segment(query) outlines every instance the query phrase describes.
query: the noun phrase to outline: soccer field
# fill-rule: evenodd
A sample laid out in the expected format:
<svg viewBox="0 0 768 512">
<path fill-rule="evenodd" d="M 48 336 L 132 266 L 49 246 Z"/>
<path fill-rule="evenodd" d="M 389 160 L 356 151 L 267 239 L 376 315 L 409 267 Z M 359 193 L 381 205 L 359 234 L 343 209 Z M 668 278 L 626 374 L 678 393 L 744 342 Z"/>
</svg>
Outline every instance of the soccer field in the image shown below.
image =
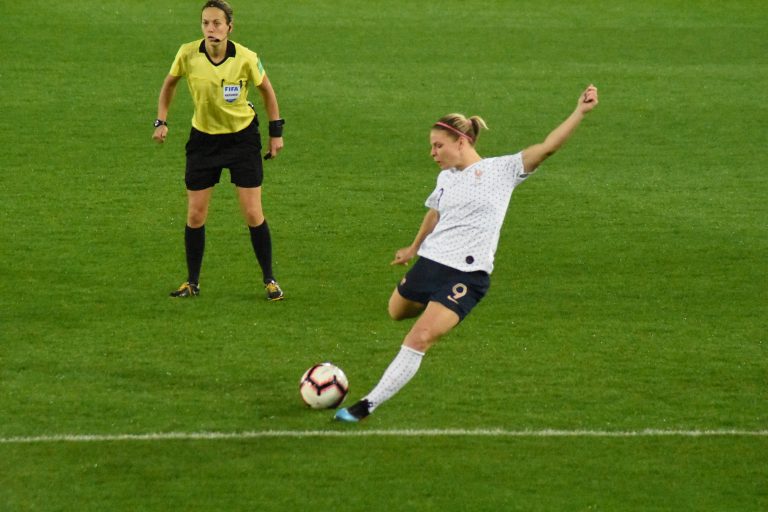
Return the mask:
<svg viewBox="0 0 768 512">
<path fill-rule="evenodd" d="M 768 5 L 761 1 L 550 2 L 481 0 L 430 2 L 249 2 L 234 0 L 234 39 L 260 53 L 286 120 L 284 153 L 265 164 L 264 206 L 273 234 L 276 274 L 288 297 L 278 304 L 265 302 L 256 260 L 226 171 L 211 203 L 200 298 L 174 301 L 167 296 L 184 278 L 184 150 L 193 108 L 185 83 L 180 85 L 169 116 L 170 136 L 162 147 L 150 141 L 159 89 L 180 44 L 199 38 L 199 1 L 4 2 L 0 60 L 0 167 L 0 511 L 272 510 L 465 511 L 768 511 L 768 93 Z M 429 156 L 428 129 L 438 117 L 453 111 L 483 116 L 490 128 L 477 143 L 482 156 L 508 155 L 539 141 L 573 110 L 578 94 L 591 82 L 600 89 L 600 102 L 561 151 L 515 191 L 501 236 L 490 292 L 466 320 L 428 353 L 415 380 L 360 425 L 335 424 L 330 411 L 308 411 L 298 395 L 298 379 L 311 364 L 330 359 L 347 372 L 354 402 L 376 383 L 412 323 L 389 320 L 385 305 L 404 269 L 388 266 L 396 249 L 412 242 L 439 170 Z"/>
</svg>

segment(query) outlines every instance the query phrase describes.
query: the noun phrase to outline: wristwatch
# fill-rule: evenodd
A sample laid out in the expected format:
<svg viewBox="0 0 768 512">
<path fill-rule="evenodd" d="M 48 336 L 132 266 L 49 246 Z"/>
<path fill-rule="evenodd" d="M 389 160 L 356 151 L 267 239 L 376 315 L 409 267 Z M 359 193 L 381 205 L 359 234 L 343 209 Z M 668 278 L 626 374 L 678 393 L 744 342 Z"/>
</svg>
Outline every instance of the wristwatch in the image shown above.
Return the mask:
<svg viewBox="0 0 768 512">
<path fill-rule="evenodd" d="M 160 126 L 168 126 L 166 120 L 156 119 L 153 124 L 154 127 L 156 128 Z"/>
</svg>

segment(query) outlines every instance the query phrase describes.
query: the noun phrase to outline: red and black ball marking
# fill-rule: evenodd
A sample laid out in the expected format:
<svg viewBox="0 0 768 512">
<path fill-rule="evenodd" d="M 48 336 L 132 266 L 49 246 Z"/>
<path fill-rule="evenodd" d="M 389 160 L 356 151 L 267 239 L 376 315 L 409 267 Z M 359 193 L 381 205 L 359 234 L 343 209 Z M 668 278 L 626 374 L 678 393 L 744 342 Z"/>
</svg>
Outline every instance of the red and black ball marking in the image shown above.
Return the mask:
<svg viewBox="0 0 768 512">
<path fill-rule="evenodd" d="M 343 401 L 348 391 L 348 387 L 346 387 L 338 381 L 336 375 L 329 381 L 323 382 L 319 382 L 313 378 L 313 376 L 316 370 L 324 366 L 324 364 L 317 364 L 310 369 L 306 377 L 302 382 L 300 386 L 301 387 L 306 383 L 310 383 L 315 390 L 317 396 L 321 396 L 327 388 L 334 387 L 340 391 L 340 398 L 329 406 L 329 408 L 335 408 Z"/>
</svg>

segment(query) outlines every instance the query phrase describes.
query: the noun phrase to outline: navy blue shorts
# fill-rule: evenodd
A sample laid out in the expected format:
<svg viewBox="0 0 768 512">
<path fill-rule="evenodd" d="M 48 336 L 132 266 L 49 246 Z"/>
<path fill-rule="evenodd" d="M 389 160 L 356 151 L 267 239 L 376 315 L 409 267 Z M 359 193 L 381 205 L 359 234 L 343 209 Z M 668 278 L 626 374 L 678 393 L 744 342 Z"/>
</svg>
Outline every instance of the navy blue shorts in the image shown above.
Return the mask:
<svg viewBox="0 0 768 512">
<path fill-rule="evenodd" d="M 219 182 L 223 168 L 229 168 L 231 182 L 241 188 L 252 188 L 261 186 L 263 179 L 263 164 L 261 154 L 262 145 L 258 128 L 258 121 L 255 116 L 253 122 L 245 129 L 235 133 L 211 135 L 192 128 L 186 147 L 186 163 L 185 182 L 188 190 L 203 190 L 211 187 Z"/>
<path fill-rule="evenodd" d="M 424 304 L 433 301 L 440 303 L 457 314 L 462 321 L 476 304 L 485 296 L 490 285 L 490 279 L 489 274 L 483 271 L 464 272 L 441 264 L 426 258 L 420 257 L 397 286 L 397 290 L 403 298 Z"/>
</svg>

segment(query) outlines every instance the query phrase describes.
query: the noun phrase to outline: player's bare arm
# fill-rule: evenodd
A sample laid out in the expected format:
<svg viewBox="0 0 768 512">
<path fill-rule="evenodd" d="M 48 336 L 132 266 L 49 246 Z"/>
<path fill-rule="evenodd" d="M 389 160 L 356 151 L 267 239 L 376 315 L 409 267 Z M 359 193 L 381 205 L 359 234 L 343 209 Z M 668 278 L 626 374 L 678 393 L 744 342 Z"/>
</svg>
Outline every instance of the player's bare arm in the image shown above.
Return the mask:
<svg viewBox="0 0 768 512">
<path fill-rule="evenodd" d="M 534 172 L 539 165 L 558 150 L 572 134 L 581 122 L 585 114 L 592 110 L 598 103 L 598 96 L 597 89 L 594 85 L 590 85 L 580 96 L 575 110 L 569 117 L 547 136 L 543 142 L 531 146 L 522 152 L 523 163 L 525 172 L 530 173 Z"/>
<path fill-rule="evenodd" d="M 407 265 L 408 262 L 415 257 L 418 250 L 425 238 L 433 231 L 439 220 L 439 214 L 437 210 L 429 209 L 424 218 L 417 234 L 413 242 L 410 246 L 402 248 L 396 251 L 395 258 L 390 264 L 393 265 Z"/>
</svg>

